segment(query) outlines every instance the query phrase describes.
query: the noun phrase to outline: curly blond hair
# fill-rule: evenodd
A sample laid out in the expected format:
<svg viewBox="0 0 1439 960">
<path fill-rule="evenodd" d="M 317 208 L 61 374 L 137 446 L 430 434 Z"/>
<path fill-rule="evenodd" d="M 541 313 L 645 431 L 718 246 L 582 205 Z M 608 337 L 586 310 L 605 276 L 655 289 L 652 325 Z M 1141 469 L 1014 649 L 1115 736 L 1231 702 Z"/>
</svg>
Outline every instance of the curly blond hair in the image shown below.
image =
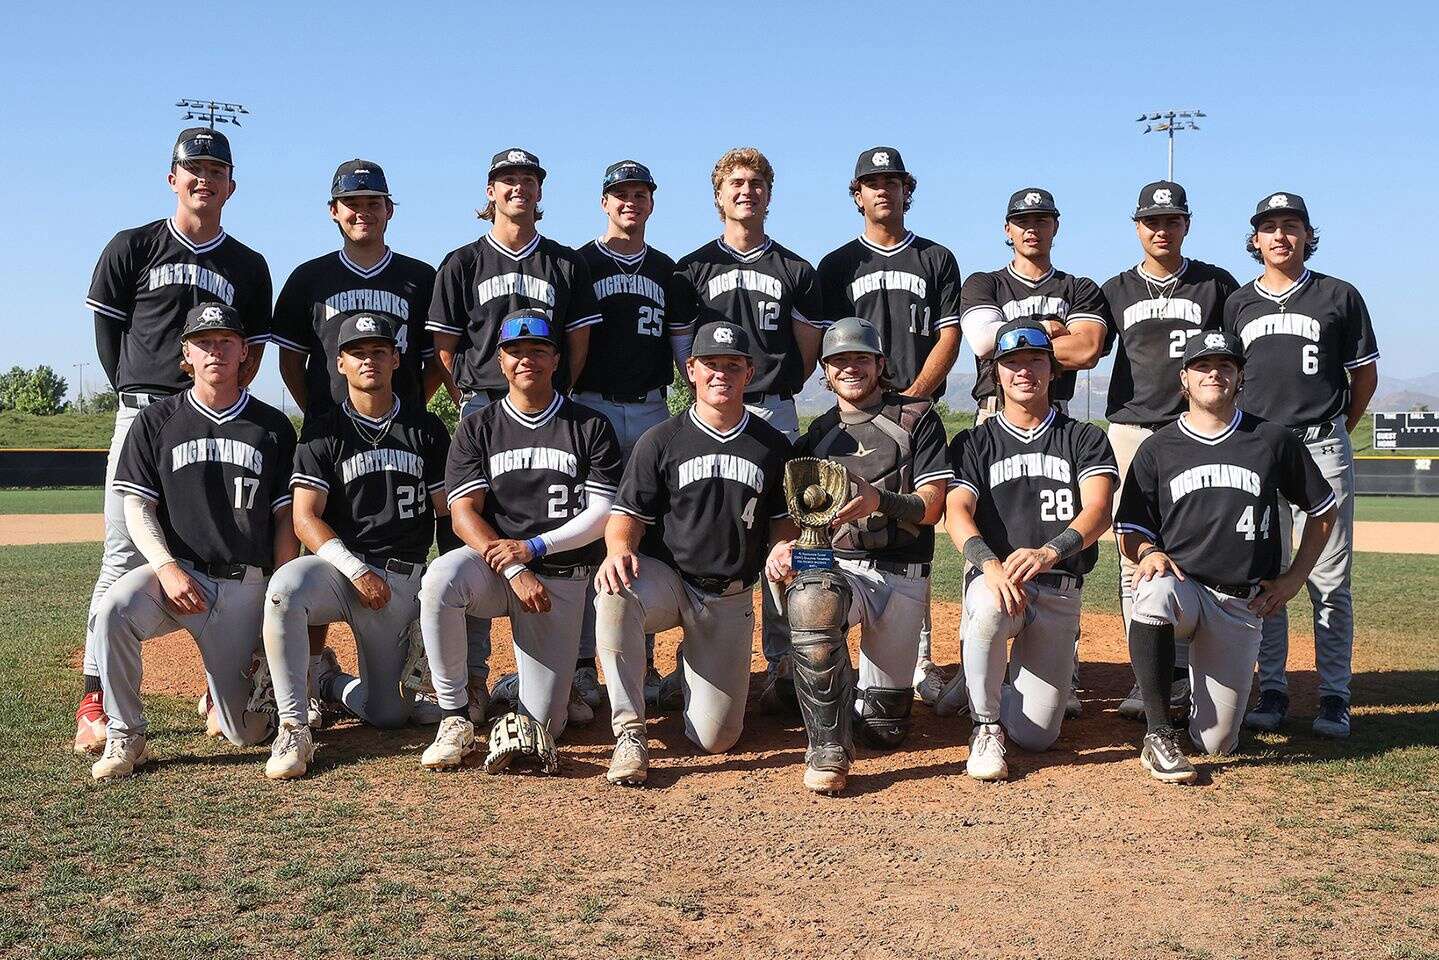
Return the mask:
<svg viewBox="0 0 1439 960">
<path fill-rule="evenodd" d="M 720 186 L 728 175 L 736 168 L 744 167 L 754 170 L 766 181 L 767 187 L 772 193 L 774 178 L 774 171 L 772 165 L 761 151 L 753 147 L 737 147 L 727 151 L 716 161 L 712 173 L 712 184 L 715 196 L 715 206 L 723 222 L 724 214 L 719 198 Z"/>
</svg>

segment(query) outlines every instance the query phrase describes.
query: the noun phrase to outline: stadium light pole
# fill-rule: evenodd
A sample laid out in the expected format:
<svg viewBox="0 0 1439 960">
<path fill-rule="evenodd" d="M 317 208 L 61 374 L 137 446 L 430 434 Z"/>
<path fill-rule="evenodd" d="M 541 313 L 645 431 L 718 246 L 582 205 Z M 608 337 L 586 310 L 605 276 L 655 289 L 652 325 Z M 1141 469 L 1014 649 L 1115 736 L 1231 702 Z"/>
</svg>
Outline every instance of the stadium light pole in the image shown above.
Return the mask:
<svg viewBox="0 0 1439 960">
<path fill-rule="evenodd" d="M 88 364 L 88 362 L 78 362 L 71 365 L 77 369 L 78 373 L 78 399 L 82 404 L 85 398 L 84 369 Z"/>
<path fill-rule="evenodd" d="M 1200 109 L 1177 111 L 1172 109 L 1167 111 L 1142 114 L 1135 121 L 1146 124 L 1141 134 L 1158 133 L 1165 133 L 1167 137 L 1168 162 L 1167 167 L 1167 180 L 1174 181 L 1174 136 L 1176 131 L 1192 130 L 1197 131 L 1201 129 L 1195 120 L 1206 117 L 1205 113 Z"/>
<path fill-rule="evenodd" d="M 183 120 L 204 120 L 212 130 L 218 123 L 228 123 L 241 127 L 239 116 L 251 113 L 241 104 L 209 99 L 181 98 L 174 103 L 176 107 L 182 108 L 186 111 Z"/>
</svg>

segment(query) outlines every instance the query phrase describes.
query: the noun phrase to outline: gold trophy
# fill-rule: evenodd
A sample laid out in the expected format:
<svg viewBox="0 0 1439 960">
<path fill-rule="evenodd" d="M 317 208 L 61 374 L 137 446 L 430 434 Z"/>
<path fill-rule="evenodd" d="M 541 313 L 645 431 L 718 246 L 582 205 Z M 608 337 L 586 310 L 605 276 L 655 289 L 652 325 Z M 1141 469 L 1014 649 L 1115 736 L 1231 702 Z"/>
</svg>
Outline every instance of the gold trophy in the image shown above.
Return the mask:
<svg viewBox="0 0 1439 960">
<path fill-rule="evenodd" d="M 796 573 L 807 570 L 831 570 L 834 565 L 830 524 L 850 498 L 848 473 L 837 461 L 802 456 L 786 463 L 784 478 L 784 491 L 790 515 L 801 528 L 801 533 L 792 550 L 792 566 Z"/>
</svg>

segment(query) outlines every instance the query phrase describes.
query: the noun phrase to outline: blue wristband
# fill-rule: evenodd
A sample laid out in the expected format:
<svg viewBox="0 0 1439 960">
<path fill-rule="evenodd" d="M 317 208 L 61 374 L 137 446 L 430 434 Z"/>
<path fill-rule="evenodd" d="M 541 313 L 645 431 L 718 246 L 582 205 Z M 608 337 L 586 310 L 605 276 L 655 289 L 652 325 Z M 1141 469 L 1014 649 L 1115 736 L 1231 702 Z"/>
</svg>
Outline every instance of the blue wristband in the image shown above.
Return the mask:
<svg viewBox="0 0 1439 960">
<path fill-rule="evenodd" d="M 532 550 L 533 556 L 537 559 L 545 555 L 547 548 L 542 538 L 537 536 L 526 541 L 527 545 Z"/>
</svg>

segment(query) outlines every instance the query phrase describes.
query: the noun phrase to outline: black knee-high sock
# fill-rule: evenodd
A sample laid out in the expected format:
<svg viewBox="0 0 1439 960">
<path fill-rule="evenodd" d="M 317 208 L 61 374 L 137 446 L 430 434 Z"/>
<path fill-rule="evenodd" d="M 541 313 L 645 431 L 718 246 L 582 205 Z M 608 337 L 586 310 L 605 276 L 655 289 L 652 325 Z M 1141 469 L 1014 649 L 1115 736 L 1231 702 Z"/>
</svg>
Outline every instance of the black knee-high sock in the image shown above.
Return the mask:
<svg viewBox="0 0 1439 960">
<path fill-rule="evenodd" d="M 1148 729 L 1150 733 L 1170 727 L 1169 706 L 1171 683 L 1174 672 L 1175 651 L 1174 628 L 1172 624 L 1154 625 L 1132 620 L 1129 634 L 1129 647 L 1133 669 L 1143 698 Z"/>
</svg>

